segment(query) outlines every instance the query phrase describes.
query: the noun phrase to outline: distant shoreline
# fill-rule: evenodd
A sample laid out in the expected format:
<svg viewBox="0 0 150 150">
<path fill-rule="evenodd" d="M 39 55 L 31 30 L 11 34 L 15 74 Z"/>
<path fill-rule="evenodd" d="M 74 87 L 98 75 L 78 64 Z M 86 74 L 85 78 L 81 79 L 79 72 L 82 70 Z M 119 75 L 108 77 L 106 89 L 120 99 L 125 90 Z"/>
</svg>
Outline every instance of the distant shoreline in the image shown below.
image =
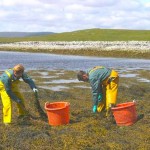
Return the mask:
<svg viewBox="0 0 150 150">
<path fill-rule="evenodd" d="M 107 41 L 85 41 L 59 42 L 47 42 L 35 41 L 31 41 L 29 42 L 24 42 L 4 43 L 0 43 L 0 51 L 12 51 L 27 52 L 48 53 L 59 54 L 74 55 L 89 56 L 108 57 L 114 57 L 133 58 L 139 58 L 150 59 L 150 42 L 148 41 L 115 41 L 111 42 Z"/>
</svg>

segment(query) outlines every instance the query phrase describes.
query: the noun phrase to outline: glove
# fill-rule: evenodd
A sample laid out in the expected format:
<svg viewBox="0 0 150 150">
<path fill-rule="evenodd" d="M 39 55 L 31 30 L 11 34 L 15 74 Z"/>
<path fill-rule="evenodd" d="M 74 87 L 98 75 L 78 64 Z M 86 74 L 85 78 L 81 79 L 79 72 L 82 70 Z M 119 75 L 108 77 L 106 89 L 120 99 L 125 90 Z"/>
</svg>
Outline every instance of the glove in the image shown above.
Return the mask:
<svg viewBox="0 0 150 150">
<path fill-rule="evenodd" d="M 38 89 L 34 88 L 33 89 L 34 92 L 38 92 Z"/>
<path fill-rule="evenodd" d="M 98 96 L 98 102 L 101 102 L 103 96 L 101 92 Z"/>
<path fill-rule="evenodd" d="M 93 113 L 96 113 L 97 111 L 97 105 L 94 105 L 93 108 Z"/>
</svg>

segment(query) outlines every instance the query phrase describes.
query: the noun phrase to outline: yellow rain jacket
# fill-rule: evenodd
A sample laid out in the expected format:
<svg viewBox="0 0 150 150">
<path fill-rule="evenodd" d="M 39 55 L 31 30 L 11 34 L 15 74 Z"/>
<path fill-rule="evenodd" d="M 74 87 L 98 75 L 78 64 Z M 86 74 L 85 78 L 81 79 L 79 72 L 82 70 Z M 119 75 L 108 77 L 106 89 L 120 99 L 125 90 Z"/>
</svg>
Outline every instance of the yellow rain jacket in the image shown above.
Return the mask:
<svg viewBox="0 0 150 150">
<path fill-rule="evenodd" d="M 16 102 L 22 101 L 22 103 L 24 103 L 24 99 L 20 92 L 19 91 L 18 85 L 20 81 L 19 78 L 16 78 L 13 73 L 13 70 L 11 69 L 7 69 L 0 77 L 0 95 L 2 100 L 3 108 L 3 122 L 6 123 L 10 123 L 11 121 L 11 99 L 15 101 Z M 26 73 L 23 73 L 22 78 L 24 82 L 28 83 L 31 88 L 31 89 L 36 88 L 36 87 L 33 81 L 30 77 L 28 77 Z M 21 108 L 18 103 L 17 102 L 18 109 L 20 115 L 24 115 L 25 113 Z"/>
<path fill-rule="evenodd" d="M 105 105 L 105 109 L 108 110 L 110 105 L 112 104 L 116 104 L 117 96 L 118 86 L 119 78 L 118 73 L 114 70 L 112 70 L 108 68 L 101 66 L 97 66 L 93 68 L 88 70 L 87 73 L 89 76 L 89 81 L 92 88 L 93 104 L 98 106 L 97 109 L 98 112 L 102 111 L 102 110 Z M 99 95 L 102 95 L 102 99 L 99 99 Z"/>
</svg>

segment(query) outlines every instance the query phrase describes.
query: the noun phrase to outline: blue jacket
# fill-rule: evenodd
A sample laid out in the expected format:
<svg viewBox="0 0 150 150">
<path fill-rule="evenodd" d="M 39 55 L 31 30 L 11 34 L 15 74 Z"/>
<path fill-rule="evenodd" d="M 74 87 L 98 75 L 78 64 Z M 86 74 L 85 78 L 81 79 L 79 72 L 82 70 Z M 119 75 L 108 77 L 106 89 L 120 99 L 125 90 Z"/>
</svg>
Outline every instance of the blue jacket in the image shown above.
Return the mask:
<svg viewBox="0 0 150 150">
<path fill-rule="evenodd" d="M 4 84 L 5 89 L 7 93 L 10 97 L 12 100 L 17 101 L 18 99 L 16 95 L 12 92 L 11 87 L 12 83 L 19 80 L 19 78 L 16 78 L 13 73 L 13 70 L 11 69 L 6 70 L 0 77 L 0 81 Z M 36 88 L 36 87 L 32 79 L 25 73 L 23 73 L 22 77 L 20 78 L 22 78 L 24 82 L 28 83 L 31 88 L 31 89 Z"/>
<path fill-rule="evenodd" d="M 106 78 L 110 76 L 111 72 L 111 69 L 101 66 L 97 66 L 93 68 L 88 70 L 87 73 L 89 76 L 89 81 L 92 88 L 93 104 L 94 105 L 98 105 L 98 98 L 99 94 L 102 94 L 102 81 L 106 79 Z"/>
</svg>

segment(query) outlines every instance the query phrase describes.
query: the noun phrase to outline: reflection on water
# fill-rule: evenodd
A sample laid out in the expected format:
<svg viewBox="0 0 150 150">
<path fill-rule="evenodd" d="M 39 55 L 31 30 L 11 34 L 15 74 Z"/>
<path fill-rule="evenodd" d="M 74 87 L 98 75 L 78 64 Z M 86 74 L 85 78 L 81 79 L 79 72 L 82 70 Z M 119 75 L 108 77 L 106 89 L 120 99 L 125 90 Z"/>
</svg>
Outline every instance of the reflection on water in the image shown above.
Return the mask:
<svg viewBox="0 0 150 150">
<path fill-rule="evenodd" d="M 47 83 L 57 83 L 55 84 L 60 83 L 74 83 L 81 82 L 77 80 L 79 79 L 75 79 L 69 80 L 60 79 L 58 80 L 53 80 L 50 82 L 44 82 Z"/>
<path fill-rule="evenodd" d="M 45 76 L 46 75 L 42 76 L 41 76 L 42 79 L 44 76 L 45 80 L 39 83 L 42 85 L 38 86 L 40 88 L 56 91 L 60 91 L 68 89 L 70 89 L 70 83 L 76 83 L 71 87 L 76 88 L 89 89 L 91 88 L 89 84 L 84 84 L 82 85 L 83 82 L 80 83 L 82 84 L 80 85 L 76 85 L 77 82 L 78 84 L 80 81 L 79 82 L 76 78 L 74 79 L 61 79 L 61 76 L 62 75 L 58 73 L 62 71 L 58 70 L 55 74 L 54 76 L 50 76 L 54 78 L 53 79 L 51 78 L 50 77 L 49 75 Z M 120 77 L 123 78 L 136 78 L 137 80 L 137 82 L 143 82 L 150 83 L 150 80 L 144 78 L 140 78 L 138 75 L 140 74 L 131 73 L 130 71 L 124 72 L 126 71 L 122 72 L 122 74 L 120 74 Z M 129 88 L 128 85 L 125 84 L 124 86 L 128 88 Z M 60 76 L 57 76 L 57 77 L 56 79 L 56 74 L 58 75 L 59 74 Z M 36 78 L 37 78 L 37 76 L 35 76 Z M 39 76 L 38 77 L 39 78 L 41 77 Z M 49 81 L 48 79 L 49 77 Z"/>
<path fill-rule="evenodd" d="M 59 77 L 60 76 L 43 76 L 40 78 L 46 78 L 44 79 L 48 78 L 47 79 Z M 36 77 L 37 77 L 37 76 L 36 75 Z"/>
<path fill-rule="evenodd" d="M 150 80 L 143 78 L 138 78 L 137 80 L 141 82 L 143 82 L 150 83 Z"/>
<path fill-rule="evenodd" d="M 39 86 L 39 88 L 48 89 L 48 90 L 57 91 L 62 91 L 64 89 L 69 89 L 69 87 L 63 86 L 55 86 L 51 87 L 47 86 Z"/>
<path fill-rule="evenodd" d="M 6 52 L 0 51 L 0 70 L 5 70 L 6 68 L 10 68 L 14 66 L 15 64 L 22 63 L 28 71 L 29 70 L 55 70 L 59 69 L 68 70 L 81 70 L 87 69 L 91 67 L 99 65 L 106 66 L 112 68 L 114 68 L 120 71 L 123 70 L 128 70 L 145 69 L 150 70 L 150 60 L 138 59 L 109 58 L 91 57 L 78 56 L 64 55 L 47 54 L 41 53 L 13 52 Z"/>
<path fill-rule="evenodd" d="M 59 91 L 64 89 L 68 89 L 67 84 L 71 83 L 75 83 L 80 82 L 76 79 L 71 79 L 67 80 L 63 79 L 60 79 L 60 76 L 65 73 L 64 72 L 63 70 L 75 70 L 73 71 L 80 70 L 85 70 L 91 67 L 95 66 L 100 65 L 116 69 L 119 73 L 120 77 L 130 78 L 132 77 L 136 77 L 139 82 L 145 82 L 150 83 L 150 80 L 142 78 L 137 77 L 139 75 L 131 72 L 132 71 L 140 69 L 150 70 L 150 60 L 138 59 L 133 59 L 113 58 L 106 58 L 94 57 L 90 57 L 63 55 L 44 54 L 42 53 L 31 53 L 11 52 L 4 52 L 0 51 L 0 71 L 2 71 L 8 68 L 12 68 L 15 64 L 21 63 L 25 66 L 26 70 L 38 70 L 38 76 L 35 76 L 44 79 L 44 78 L 47 80 L 41 83 L 44 84 L 51 84 L 52 82 L 56 86 L 44 85 L 39 86 L 39 88 L 50 89 L 50 90 Z M 56 71 L 56 72 L 55 75 L 50 76 L 48 72 L 44 70 L 50 71 Z M 90 88 L 90 86 L 82 86 L 79 88 Z M 47 81 L 49 79 L 53 79 L 51 78 L 56 79 L 51 81 Z M 58 72 L 55 70 L 60 70 L 58 69 L 62 70 Z M 77 85 L 73 87 L 77 88 Z M 66 83 L 65 86 L 62 84 Z M 56 78 L 59 77 L 57 81 Z"/>
<path fill-rule="evenodd" d="M 128 73 L 130 74 L 120 74 L 119 76 L 121 77 L 132 78 L 137 76 L 137 74 L 132 74 Z"/>
<path fill-rule="evenodd" d="M 48 74 L 48 72 L 47 72 L 41 71 L 43 72 L 37 72 L 43 76 L 47 76 Z"/>
</svg>

